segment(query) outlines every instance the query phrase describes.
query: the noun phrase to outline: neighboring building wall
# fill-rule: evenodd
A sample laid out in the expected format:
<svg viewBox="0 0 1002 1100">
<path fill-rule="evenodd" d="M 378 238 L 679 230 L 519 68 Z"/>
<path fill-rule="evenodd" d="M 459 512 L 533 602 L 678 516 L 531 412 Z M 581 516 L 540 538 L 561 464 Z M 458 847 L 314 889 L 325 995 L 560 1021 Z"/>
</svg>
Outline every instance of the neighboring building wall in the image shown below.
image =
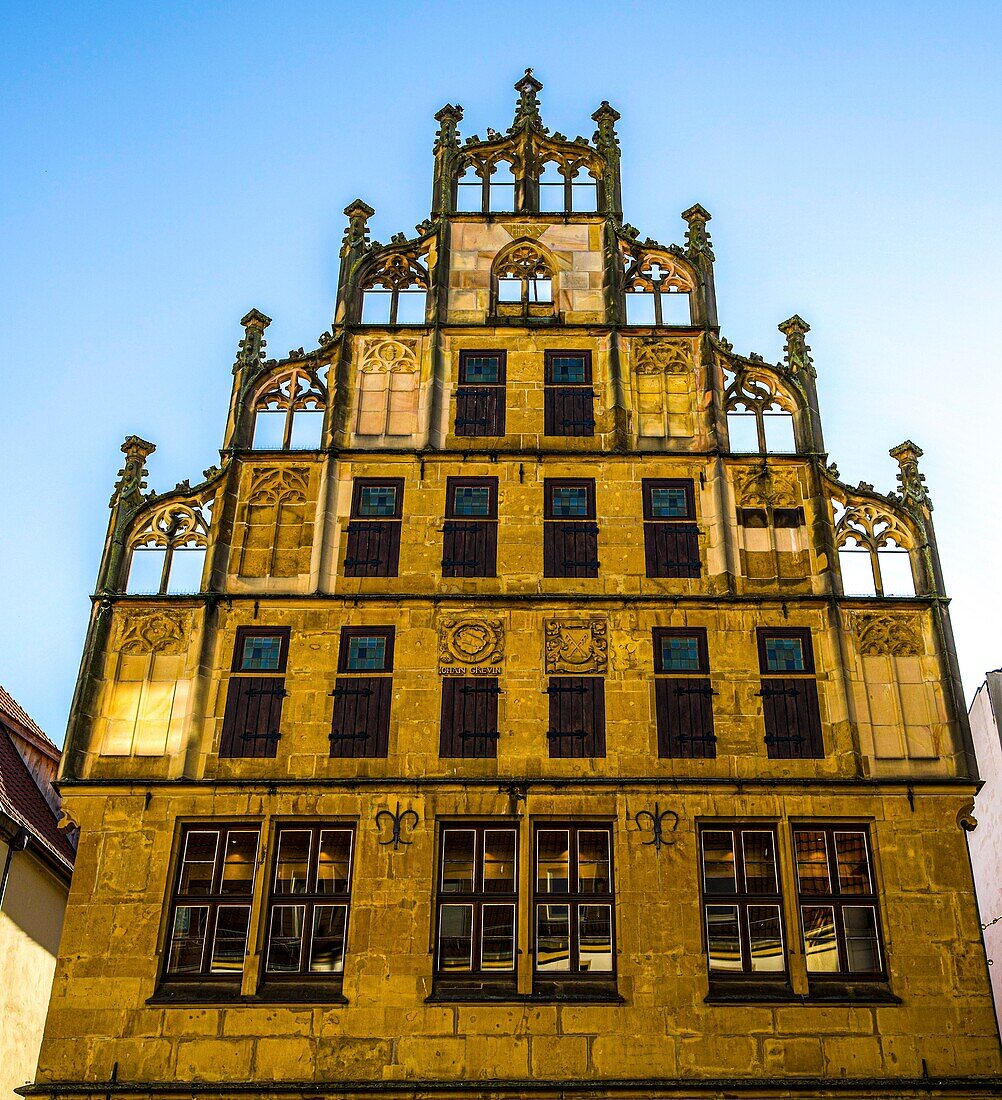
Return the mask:
<svg viewBox="0 0 1002 1100">
<path fill-rule="evenodd" d="M 1002 712 L 1002 671 L 988 672 L 986 681 L 979 689 L 971 705 L 970 719 L 981 776 L 985 784 L 976 797 L 975 810 L 978 827 L 968 838 L 982 922 L 990 925 L 983 932 L 988 955 L 992 962 L 990 969 L 997 1018 L 1002 1029 L 1002 920 L 996 919 L 1002 916 L 1002 732 L 999 725 Z"/>
<path fill-rule="evenodd" d="M 29 850 L 18 849 L 13 852 L 0 914 L 0 1098 L 14 1100 L 13 1089 L 33 1079 L 49 1000 L 66 903 L 67 887 Z M 10 847 L 0 839 L 0 870 L 5 865 Z"/>
</svg>

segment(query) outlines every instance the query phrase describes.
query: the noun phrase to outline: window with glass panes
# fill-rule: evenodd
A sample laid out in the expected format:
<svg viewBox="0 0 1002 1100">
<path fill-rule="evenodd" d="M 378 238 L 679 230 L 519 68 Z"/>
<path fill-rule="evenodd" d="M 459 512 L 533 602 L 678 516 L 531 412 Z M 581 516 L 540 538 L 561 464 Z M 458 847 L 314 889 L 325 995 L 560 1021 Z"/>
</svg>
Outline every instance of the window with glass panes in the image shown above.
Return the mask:
<svg viewBox="0 0 1002 1100">
<path fill-rule="evenodd" d="M 813 650 L 810 631 L 799 629 L 758 628 L 757 633 L 761 681 L 760 695 L 762 699 L 767 751 L 770 758 L 823 758 L 824 750 Z"/>
<path fill-rule="evenodd" d="M 650 577 L 680 578 L 700 576 L 699 530 L 695 523 L 694 488 L 692 479 L 646 479 L 642 480 L 646 576 Z"/>
<path fill-rule="evenodd" d="M 856 825 L 826 825 L 795 826 L 793 833 L 801 920 L 807 968 L 810 976 L 839 975 L 846 977 L 884 977 L 885 969 L 882 949 L 879 914 L 868 833 L 867 828 Z"/>
<path fill-rule="evenodd" d="M 551 979 L 614 980 L 615 965 L 614 898 L 611 829 L 597 824 L 546 824 L 536 824 L 534 835 L 534 928 L 533 951 L 535 984 Z"/>
<path fill-rule="evenodd" d="M 330 737 L 330 757 L 366 758 L 387 756 L 392 686 L 394 631 L 393 627 L 342 627 L 338 659 L 338 674 L 332 694 L 334 702 Z"/>
<path fill-rule="evenodd" d="M 468 478 L 448 477 L 446 491 L 446 515 L 443 527 L 443 546 L 442 571 L 443 577 L 496 577 L 498 511 L 497 502 L 498 478 Z"/>
<path fill-rule="evenodd" d="M 712 700 L 714 695 L 710 680 L 706 630 L 702 628 L 654 628 L 653 633 L 654 649 L 655 701 L 659 756 L 666 758 L 712 758 L 716 756 Z"/>
<path fill-rule="evenodd" d="M 339 987 L 343 970 L 350 901 L 353 831 L 350 826 L 334 823 L 282 825 L 278 828 L 274 847 L 266 928 L 267 940 L 264 955 L 264 978 L 266 982 L 304 978 L 333 983 Z"/>
<path fill-rule="evenodd" d="M 707 824 L 700 829 L 701 860 L 705 939 L 710 977 L 785 977 L 787 969 L 780 882 L 775 828 L 768 826 L 739 826 Z"/>
<path fill-rule="evenodd" d="M 515 989 L 515 974 L 517 903 L 517 828 L 514 824 L 499 821 L 488 823 L 449 823 L 441 827 L 435 927 L 435 972 L 439 982 L 475 983 Z"/>
<path fill-rule="evenodd" d="M 345 577 L 388 577 L 398 575 L 404 487 L 404 479 L 379 479 L 359 478 L 354 480 L 351 517 L 347 527 L 347 542 L 344 563 Z"/>
<path fill-rule="evenodd" d="M 459 368 L 459 383 L 456 393 L 456 415 L 454 428 L 456 436 L 471 437 L 496 437 L 505 435 L 506 411 L 506 389 L 505 385 L 506 355 L 504 351 L 471 350 L 460 351 Z"/>
<path fill-rule="evenodd" d="M 592 359 L 590 351 L 546 351 L 544 359 L 544 434 L 551 436 L 593 436 L 595 432 L 594 392 L 592 386 Z"/>
<path fill-rule="evenodd" d="M 172 892 L 162 974 L 165 982 L 188 982 L 207 983 L 229 993 L 239 992 L 246 951 L 260 830 L 256 825 L 236 824 L 223 826 L 192 824 L 184 827 L 181 834 L 175 884 Z"/>
<path fill-rule="evenodd" d="M 280 738 L 283 701 L 286 695 L 285 680 L 290 632 L 288 627 L 260 628 L 240 627 L 237 632 L 225 706 L 219 752 L 221 757 L 275 757 Z"/>
<path fill-rule="evenodd" d="M 597 578 L 600 564 L 598 558 L 598 526 L 596 522 L 595 482 L 591 479 L 559 479 L 545 478 L 544 483 L 544 512 L 543 537 L 544 577 L 572 577 Z"/>
</svg>

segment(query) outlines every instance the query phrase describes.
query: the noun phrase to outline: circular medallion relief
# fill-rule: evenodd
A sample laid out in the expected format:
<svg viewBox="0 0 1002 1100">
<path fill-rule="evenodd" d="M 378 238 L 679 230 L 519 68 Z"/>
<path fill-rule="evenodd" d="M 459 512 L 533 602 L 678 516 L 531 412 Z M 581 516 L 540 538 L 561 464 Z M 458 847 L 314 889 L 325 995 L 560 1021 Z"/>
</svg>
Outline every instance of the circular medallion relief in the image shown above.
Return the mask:
<svg viewBox="0 0 1002 1100">
<path fill-rule="evenodd" d="M 457 661 L 468 664 L 475 664 L 488 661 L 500 650 L 501 640 L 500 630 L 493 624 L 485 620 L 472 620 L 449 625 L 445 630 L 444 639 L 447 648 Z"/>
</svg>

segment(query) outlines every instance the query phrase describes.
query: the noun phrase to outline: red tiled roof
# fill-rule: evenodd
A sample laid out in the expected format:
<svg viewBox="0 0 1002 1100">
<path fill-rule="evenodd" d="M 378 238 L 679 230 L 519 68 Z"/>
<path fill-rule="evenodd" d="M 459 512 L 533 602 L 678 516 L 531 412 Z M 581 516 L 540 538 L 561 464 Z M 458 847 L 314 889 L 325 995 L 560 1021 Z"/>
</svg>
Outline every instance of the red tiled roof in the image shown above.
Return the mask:
<svg viewBox="0 0 1002 1100">
<path fill-rule="evenodd" d="M 23 728 L 23 730 L 37 738 L 46 746 L 56 751 L 58 756 L 58 748 L 47 736 L 27 713 L 7 691 L 4 687 L 0 684 L 0 715 L 5 715 Z"/>
<path fill-rule="evenodd" d="M 14 744 L 12 735 L 0 720 L 0 809 L 30 833 L 32 837 L 69 869 L 73 866 L 75 853 L 65 834 L 57 828 L 57 818 Z M 16 725 L 26 729 L 33 737 L 40 737 L 48 746 L 52 744 L 35 724 L 7 693 L 0 687 L 0 711 Z"/>
</svg>

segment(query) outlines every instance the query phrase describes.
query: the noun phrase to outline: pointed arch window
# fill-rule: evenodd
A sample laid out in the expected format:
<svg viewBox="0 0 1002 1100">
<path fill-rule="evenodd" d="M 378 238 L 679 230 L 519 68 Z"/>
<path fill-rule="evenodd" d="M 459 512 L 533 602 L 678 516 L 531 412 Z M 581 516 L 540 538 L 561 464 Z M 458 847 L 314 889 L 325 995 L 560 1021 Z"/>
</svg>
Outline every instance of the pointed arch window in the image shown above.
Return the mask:
<svg viewBox="0 0 1002 1100">
<path fill-rule="evenodd" d="M 322 375 L 326 374 L 326 366 L 320 373 L 305 365 L 299 365 L 271 377 L 261 389 L 254 403 L 255 418 L 252 448 L 258 450 L 314 450 L 320 448 L 324 415 L 328 394 Z"/>
<path fill-rule="evenodd" d="M 645 254 L 638 259 L 629 256 L 626 261 L 626 320 L 628 325 L 687 326 L 692 323 L 690 298 L 693 288 L 692 280 L 673 260 L 669 254 Z"/>
<path fill-rule="evenodd" d="M 597 210 L 597 179 L 583 166 L 566 165 L 554 160 L 544 162 L 538 181 L 539 212 L 593 212 Z"/>
<path fill-rule="evenodd" d="M 833 501 L 833 510 L 836 523 L 836 540 L 844 595 L 852 596 L 915 596 L 916 590 L 910 551 L 915 545 L 910 533 L 892 516 L 867 503 L 847 507 L 839 501 Z"/>
<path fill-rule="evenodd" d="M 428 273 L 420 263 L 403 253 L 392 253 L 382 259 L 362 280 L 361 323 L 377 325 L 425 324 L 429 278 Z"/>
<path fill-rule="evenodd" d="M 126 592 L 130 594 L 193 594 L 201 591 L 209 529 L 210 503 L 195 501 L 173 501 L 149 515 L 139 525 L 130 540 L 130 564 Z"/>
<path fill-rule="evenodd" d="M 499 158 L 492 163 L 470 163 L 458 178 L 456 186 L 456 211 L 465 213 L 512 212 L 516 211 L 516 179 L 513 166 L 508 160 Z"/>
<path fill-rule="evenodd" d="M 500 256 L 495 263 L 493 274 L 494 294 L 497 315 L 505 317 L 541 317 L 552 316 L 554 309 L 554 268 L 539 249 L 527 243 L 517 245 Z"/>
<path fill-rule="evenodd" d="M 767 372 L 750 369 L 735 374 L 726 392 L 726 406 L 729 446 L 731 453 L 797 453 L 793 414 L 797 408 L 794 399 L 780 387 L 775 378 Z"/>
</svg>

